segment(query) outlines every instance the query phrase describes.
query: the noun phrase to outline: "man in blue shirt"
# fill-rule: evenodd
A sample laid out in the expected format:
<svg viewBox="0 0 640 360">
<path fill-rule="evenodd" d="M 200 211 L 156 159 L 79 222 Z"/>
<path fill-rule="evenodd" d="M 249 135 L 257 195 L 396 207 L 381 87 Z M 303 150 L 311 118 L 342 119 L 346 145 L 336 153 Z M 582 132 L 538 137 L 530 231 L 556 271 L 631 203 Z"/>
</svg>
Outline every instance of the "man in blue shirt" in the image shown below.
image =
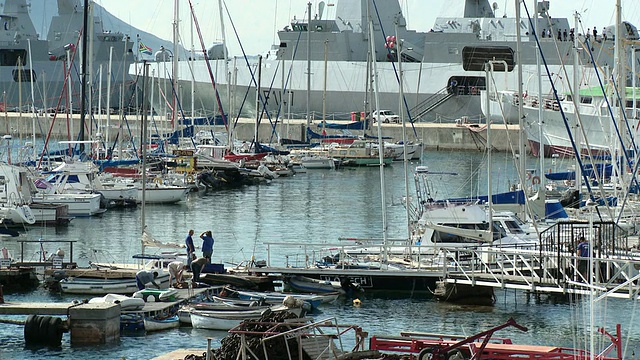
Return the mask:
<svg viewBox="0 0 640 360">
<path fill-rule="evenodd" d="M 580 236 L 579 243 L 577 246 L 577 256 L 579 257 L 578 262 L 578 270 L 584 279 L 587 280 L 587 271 L 589 264 L 589 260 L 587 259 L 591 256 L 590 249 L 590 243 L 586 240 L 584 236 Z"/>
<path fill-rule="evenodd" d="M 202 249 L 203 255 L 203 257 L 207 259 L 209 264 L 210 262 L 211 264 L 211 259 L 213 252 L 214 240 L 212 236 L 212 232 L 210 231 L 204 231 L 200 236 L 200 237 L 203 241 Z"/>
<path fill-rule="evenodd" d="M 187 266 L 190 266 L 191 262 L 192 262 L 195 255 L 195 248 L 192 236 L 194 234 L 194 230 L 193 229 L 189 230 L 188 235 L 185 240 L 185 242 L 187 250 Z"/>
</svg>

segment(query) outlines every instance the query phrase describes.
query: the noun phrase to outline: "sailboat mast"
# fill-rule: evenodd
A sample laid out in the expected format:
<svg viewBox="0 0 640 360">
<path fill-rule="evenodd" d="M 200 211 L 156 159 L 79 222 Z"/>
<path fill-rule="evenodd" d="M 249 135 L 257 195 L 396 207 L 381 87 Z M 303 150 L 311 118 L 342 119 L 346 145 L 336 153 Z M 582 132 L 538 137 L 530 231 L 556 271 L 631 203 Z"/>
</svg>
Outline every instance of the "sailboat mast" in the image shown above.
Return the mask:
<svg viewBox="0 0 640 360">
<path fill-rule="evenodd" d="M 382 227 L 383 250 L 383 262 L 386 263 L 388 258 L 387 239 L 387 229 L 386 206 L 385 184 L 384 169 L 384 150 L 382 136 L 381 121 L 377 121 L 379 158 L 381 194 L 382 220 L 383 228 Z M 380 108 L 379 103 L 377 72 L 376 61 L 372 58 L 372 64 L 374 87 L 374 95 L 375 107 L 378 112 Z M 371 53 L 375 54 L 375 45 L 373 39 L 373 20 L 369 18 L 369 35 L 370 39 L 369 43 L 371 47 Z"/>
<path fill-rule="evenodd" d="M 327 94 L 326 96 L 327 88 L 327 81 L 328 59 L 328 40 L 325 40 L 324 45 L 324 71 L 323 94 L 323 110 L 322 117 L 323 131 L 325 130 L 326 120 L 326 106 Z"/>
<path fill-rule="evenodd" d="M 310 107 L 311 75 L 311 61 L 310 57 L 311 39 L 311 6 L 312 6 L 311 2 L 308 2 L 308 6 L 307 11 L 308 15 L 307 34 L 307 47 L 306 51 L 307 55 L 307 83 L 306 106 L 306 128 L 309 129 L 311 122 Z"/>
<path fill-rule="evenodd" d="M 178 117 L 177 107 L 178 87 L 178 59 L 179 27 L 179 5 L 178 0 L 175 0 L 174 5 L 174 12 L 173 35 L 173 57 L 172 61 L 173 89 L 173 103 L 172 116 L 173 120 L 172 125 L 172 130 L 175 131 L 177 127 Z"/>
<path fill-rule="evenodd" d="M 572 85 L 573 89 L 573 104 L 576 112 L 575 125 L 574 124 L 576 142 L 578 150 L 578 154 L 575 154 L 577 161 L 575 173 L 575 184 L 576 190 L 581 191 L 582 177 L 582 170 L 580 163 L 582 144 L 581 137 L 582 139 L 582 131 L 580 131 L 580 124 L 578 115 L 580 100 L 580 90 L 579 88 L 580 80 L 578 68 L 579 60 L 579 49 L 580 45 L 577 36 L 574 36 L 573 70 L 573 81 Z M 578 30 L 579 20 L 579 15 L 576 11 L 574 15 L 574 28 Z"/>
<path fill-rule="evenodd" d="M 254 152 L 257 153 L 258 135 L 259 124 L 261 115 L 260 97 L 261 85 L 261 77 L 262 61 L 262 57 L 260 54 L 258 57 L 257 74 L 256 97 L 256 119 L 254 127 Z"/>
<path fill-rule="evenodd" d="M 113 45 L 109 49 L 109 61 L 107 71 L 107 82 L 106 115 L 106 122 L 105 137 L 105 141 L 107 145 L 107 156 L 109 156 L 108 151 L 109 147 L 111 118 L 111 85 L 112 67 L 113 49 Z"/>
<path fill-rule="evenodd" d="M 620 99 L 618 103 L 618 121 L 620 128 L 624 128 L 625 114 L 624 114 L 626 102 L 626 68 L 623 62 L 626 57 L 622 46 L 623 40 L 622 30 L 620 26 L 622 22 L 621 17 L 621 4 L 620 0 L 616 0 L 616 21 L 615 25 L 616 33 L 615 41 L 614 64 L 616 64 L 616 82 Z M 625 151 L 624 144 L 620 138 L 619 140 L 620 146 L 618 147 L 620 152 L 619 155 L 623 160 Z M 624 167 L 618 165 L 618 172 L 619 176 L 622 176 Z M 618 157 L 614 157 L 615 153 L 612 156 L 612 161 L 619 165 Z"/>
<path fill-rule="evenodd" d="M 34 91 L 33 66 L 32 59 L 31 44 L 30 39 L 27 39 L 28 44 L 29 68 L 29 74 L 31 89 L 31 94 L 32 104 L 31 108 L 32 118 L 32 140 L 33 160 L 37 159 L 36 142 L 36 121 L 35 98 Z"/>
<path fill-rule="evenodd" d="M 141 208 L 141 234 L 144 234 L 145 228 L 146 227 L 145 220 L 146 185 L 147 180 L 146 165 L 147 141 L 147 134 L 146 124 L 147 116 L 145 96 L 145 91 L 148 74 L 148 65 L 147 60 L 143 60 L 143 67 L 142 106 L 141 129 L 140 142 L 142 157 L 142 185 Z M 144 255 L 144 245 L 141 249 Z"/>
<path fill-rule="evenodd" d="M 86 94 L 86 77 L 87 55 L 88 26 L 89 0 L 84 0 L 83 18 L 82 39 L 82 52 L 81 59 L 82 57 L 81 72 L 81 105 L 79 137 L 80 141 L 83 141 L 85 136 L 84 131 L 86 111 L 86 104 L 85 100 Z M 80 153 L 84 153 L 84 144 L 80 142 L 79 149 Z"/>
<path fill-rule="evenodd" d="M 518 67 L 517 76 L 517 90 L 520 101 L 518 101 L 518 125 L 520 130 L 519 133 L 518 145 L 519 163 L 519 177 L 521 186 L 521 190 L 525 188 L 522 183 L 526 177 L 526 160 L 525 143 L 526 139 L 524 131 L 525 127 L 523 105 L 524 98 L 523 93 L 522 64 L 521 59 L 521 15 L 520 0 L 515 0 L 516 16 L 516 62 Z M 521 210 L 521 218 L 524 218 L 524 207 Z"/>
<path fill-rule="evenodd" d="M 87 82 L 86 86 L 88 86 L 89 90 L 87 95 L 88 105 L 88 111 L 93 115 L 93 95 L 94 91 L 93 76 L 94 42 L 94 30 L 93 7 L 93 0 L 89 1 L 89 8 L 87 12 L 89 30 L 87 35 L 88 37 L 87 50 L 91 60 L 87 62 L 87 77 L 86 75 Z M 93 128 L 91 123 L 93 116 L 89 116 L 89 128 L 88 126 L 89 134 L 88 133 L 90 139 L 93 134 Z"/>
<path fill-rule="evenodd" d="M 227 107 L 230 107 L 231 101 L 230 80 L 230 76 L 228 58 L 228 50 L 226 44 L 226 36 L 223 13 L 222 0 L 218 0 L 221 32 L 223 48 L 224 62 L 224 67 L 226 84 L 227 96 Z"/>
<path fill-rule="evenodd" d="M 545 169 L 544 144 L 545 144 L 542 125 L 543 121 L 543 103 L 541 98 L 542 96 L 542 83 L 541 52 L 540 43 L 536 41 L 536 69 L 538 75 L 537 78 L 538 110 L 538 132 L 539 136 L 538 153 L 540 176 L 541 181 L 540 185 L 540 189 L 545 189 L 545 178 L 544 173 Z M 535 18 L 533 30 L 534 34 L 538 34 L 539 17 L 539 13 L 537 10 L 537 0 L 533 0 L 533 9 L 535 9 L 534 14 Z M 542 198 L 543 204 L 547 196 L 545 191 L 540 191 L 539 193 Z"/>
<path fill-rule="evenodd" d="M 405 207 L 407 226 L 407 241 L 410 245 L 411 239 L 411 222 L 409 204 L 410 204 L 409 197 L 409 170 L 407 148 L 407 139 L 405 119 L 405 107 L 403 106 L 404 92 L 403 88 L 404 86 L 403 80 L 402 59 L 402 52 L 404 49 L 404 40 L 399 39 L 398 24 L 399 18 L 396 19 L 395 30 L 396 38 L 398 42 L 397 55 L 399 74 L 399 111 L 402 127 L 403 155 L 404 176 L 405 194 Z"/>
<path fill-rule="evenodd" d="M 489 235 L 490 233 L 489 241 L 493 241 L 493 213 L 492 190 L 492 150 L 491 127 L 491 117 L 490 98 L 494 63 L 490 61 L 485 64 L 486 88 L 486 95 L 485 103 L 487 111 L 486 112 L 486 123 L 487 133 L 486 137 L 487 155 L 487 166 L 488 206 L 488 213 Z M 505 71 L 507 71 L 507 65 L 505 62 Z"/>
</svg>

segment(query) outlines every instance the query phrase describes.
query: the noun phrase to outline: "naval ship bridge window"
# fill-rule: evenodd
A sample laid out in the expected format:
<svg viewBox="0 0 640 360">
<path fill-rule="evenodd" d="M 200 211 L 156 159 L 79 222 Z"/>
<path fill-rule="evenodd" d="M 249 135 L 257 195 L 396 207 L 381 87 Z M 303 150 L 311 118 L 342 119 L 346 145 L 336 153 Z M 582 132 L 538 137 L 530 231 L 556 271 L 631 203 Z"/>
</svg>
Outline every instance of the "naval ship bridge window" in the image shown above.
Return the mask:
<svg viewBox="0 0 640 360">
<path fill-rule="evenodd" d="M 304 32 L 308 31 L 308 29 L 307 24 L 296 24 L 292 25 L 293 30 L 296 31 Z"/>
<path fill-rule="evenodd" d="M 586 96 L 581 96 L 580 99 L 580 103 L 585 104 L 591 104 L 594 98 Z"/>
<path fill-rule="evenodd" d="M 483 46 L 473 47 L 469 46 L 463 48 L 462 52 L 463 64 L 463 69 L 466 71 L 485 71 L 485 64 L 490 61 L 494 61 L 498 62 L 505 61 L 508 67 L 508 71 L 513 71 L 515 64 L 514 50 L 509 47 L 491 46 Z M 499 72 L 504 70 L 504 66 L 500 63 L 494 63 L 494 71 Z"/>
<path fill-rule="evenodd" d="M 25 66 L 27 57 L 27 50 L 11 49 L 0 49 L 0 66 Z"/>
<path fill-rule="evenodd" d="M 21 70 L 12 70 L 12 75 L 14 82 L 31 82 L 32 76 L 34 82 L 37 81 L 37 77 L 34 71 L 29 69 L 23 69 Z"/>
</svg>

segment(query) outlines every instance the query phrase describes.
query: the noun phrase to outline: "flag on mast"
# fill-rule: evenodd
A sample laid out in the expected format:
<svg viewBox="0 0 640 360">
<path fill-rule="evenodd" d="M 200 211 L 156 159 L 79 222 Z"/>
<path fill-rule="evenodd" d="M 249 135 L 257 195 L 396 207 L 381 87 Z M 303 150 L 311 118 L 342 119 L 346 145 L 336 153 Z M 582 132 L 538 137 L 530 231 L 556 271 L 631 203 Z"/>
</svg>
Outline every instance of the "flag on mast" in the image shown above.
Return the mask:
<svg viewBox="0 0 640 360">
<path fill-rule="evenodd" d="M 141 41 L 139 44 L 139 52 L 144 55 L 152 55 L 152 48 L 149 48 L 151 47 L 144 45 Z"/>
</svg>

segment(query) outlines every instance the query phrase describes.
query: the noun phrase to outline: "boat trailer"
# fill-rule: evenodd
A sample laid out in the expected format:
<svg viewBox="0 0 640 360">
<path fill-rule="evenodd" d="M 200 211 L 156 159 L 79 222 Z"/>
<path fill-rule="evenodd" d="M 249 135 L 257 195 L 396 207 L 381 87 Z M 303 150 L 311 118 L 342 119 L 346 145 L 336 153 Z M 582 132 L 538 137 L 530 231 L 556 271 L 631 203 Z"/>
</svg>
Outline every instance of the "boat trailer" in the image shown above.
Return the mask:
<svg viewBox="0 0 640 360">
<path fill-rule="evenodd" d="M 599 354 L 592 356 L 588 351 L 584 350 L 552 346 L 526 345 L 515 344 L 509 339 L 491 338 L 496 331 L 512 326 L 524 332 L 529 330 L 525 327 L 518 324 L 512 317 L 503 324 L 469 337 L 450 335 L 422 333 L 403 333 L 399 336 L 392 337 L 386 336 L 371 336 L 369 350 L 409 353 L 418 353 L 418 360 L 478 360 L 482 359 L 501 360 L 517 358 L 521 359 L 552 360 L 585 360 L 589 359 L 608 360 L 622 360 L 622 352 L 620 324 L 616 328 L 616 337 L 612 336 L 602 328 L 598 328 L 598 332 L 606 336 L 611 340 L 611 344 Z M 616 357 L 608 357 L 606 356 L 616 348 Z"/>
</svg>

